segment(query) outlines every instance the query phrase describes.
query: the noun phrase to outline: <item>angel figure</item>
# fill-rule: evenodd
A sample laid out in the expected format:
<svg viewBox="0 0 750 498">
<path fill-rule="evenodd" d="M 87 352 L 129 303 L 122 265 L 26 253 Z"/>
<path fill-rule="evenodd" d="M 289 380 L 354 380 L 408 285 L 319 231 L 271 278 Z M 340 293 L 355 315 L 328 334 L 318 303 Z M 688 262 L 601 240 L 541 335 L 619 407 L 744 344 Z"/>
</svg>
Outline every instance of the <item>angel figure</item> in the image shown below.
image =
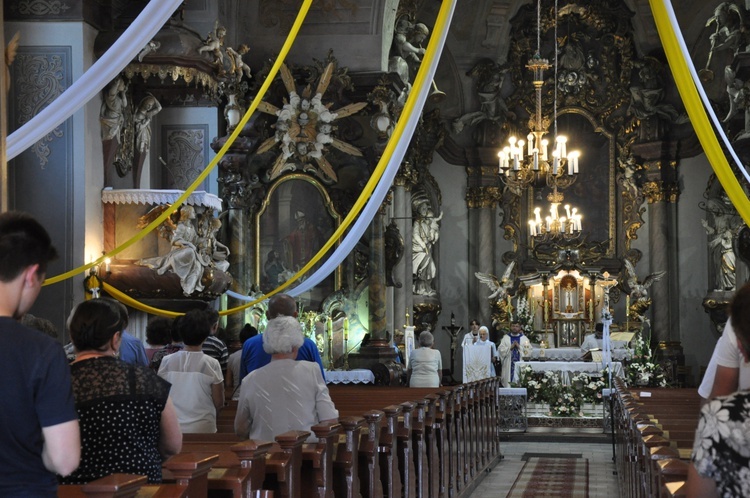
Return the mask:
<svg viewBox="0 0 750 498">
<path fill-rule="evenodd" d="M 199 55 L 205 52 L 212 53 L 215 58 L 215 62 L 221 66 L 223 65 L 223 55 L 221 49 L 224 44 L 224 39 L 226 35 L 226 28 L 220 25 L 218 21 L 216 21 L 214 30 L 208 33 L 207 37 L 203 45 L 198 50 Z"/>
<path fill-rule="evenodd" d="M 236 75 L 239 79 L 244 75 L 249 79 L 253 76 L 250 67 L 243 61 L 242 56 L 249 51 L 249 46 L 242 44 L 236 51 L 230 47 L 225 48 L 231 64 L 230 73 Z"/>
<path fill-rule="evenodd" d="M 180 217 L 171 234 L 170 240 L 172 245 L 171 251 L 165 255 L 139 260 L 138 264 L 154 269 L 160 276 L 169 271 L 176 274 L 179 278 L 185 296 L 189 296 L 195 292 L 202 292 L 204 287 L 201 281 L 204 269 L 211 264 L 211 260 L 199 251 L 200 238 L 194 223 L 196 216 L 194 206 L 185 205 L 180 208 Z M 165 209 L 161 205 L 154 214 L 159 213 L 158 209 Z"/>
<path fill-rule="evenodd" d="M 511 261 L 508 265 L 501 279 L 499 279 L 493 275 L 488 273 L 475 272 L 475 276 L 483 283 L 489 287 L 491 293 L 486 297 L 492 301 L 499 302 L 505 300 L 514 284 L 514 279 L 512 278 L 513 270 L 515 266 L 515 261 Z"/>
<path fill-rule="evenodd" d="M 629 289 L 629 295 L 631 298 L 631 304 L 628 311 L 629 315 L 634 321 L 647 322 L 645 315 L 646 310 L 650 307 L 652 300 L 649 296 L 649 289 L 653 283 L 663 278 L 667 271 L 659 271 L 647 276 L 641 283 L 638 278 L 633 263 L 627 259 L 624 259 L 627 286 Z"/>
<path fill-rule="evenodd" d="M 144 58 L 148 55 L 157 51 L 161 47 L 161 43 L 159 41 L 151 40 L 144 47 L 137 56 L 138 62 L 142 62 Z"/>
</svg>

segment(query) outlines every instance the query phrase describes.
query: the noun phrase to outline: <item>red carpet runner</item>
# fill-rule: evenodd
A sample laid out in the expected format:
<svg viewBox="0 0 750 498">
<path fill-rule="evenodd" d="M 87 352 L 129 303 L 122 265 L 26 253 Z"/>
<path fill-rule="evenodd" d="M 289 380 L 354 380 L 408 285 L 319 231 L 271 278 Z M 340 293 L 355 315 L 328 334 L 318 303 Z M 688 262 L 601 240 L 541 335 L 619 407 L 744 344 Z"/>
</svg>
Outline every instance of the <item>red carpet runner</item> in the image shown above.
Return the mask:
<svg viewBox="0 0 750 498">
<path fill-rule="evenodd" d="M 588 498 L 588 460 L 581 458 L 530 458 L 524 466 L 506 498 L 540 498 L 544 497 L 567 498 Z"/>
</svg>

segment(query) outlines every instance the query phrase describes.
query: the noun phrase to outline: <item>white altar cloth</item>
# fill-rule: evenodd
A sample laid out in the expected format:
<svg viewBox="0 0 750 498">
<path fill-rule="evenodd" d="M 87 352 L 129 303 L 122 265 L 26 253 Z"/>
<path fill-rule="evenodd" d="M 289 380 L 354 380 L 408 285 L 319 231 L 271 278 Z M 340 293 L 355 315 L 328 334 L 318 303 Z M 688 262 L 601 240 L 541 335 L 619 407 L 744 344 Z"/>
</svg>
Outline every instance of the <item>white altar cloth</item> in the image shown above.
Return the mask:
<svg viewBox="0 0 750 498">
<path fill-rule="evenodd" d="M 375 380 L 373 372 L 367 369 L 355 369 L 353 370 L 336 370 L 332 371 L 326 370 L 325 375 L 326 383 L 331 384 L 373 384 Z"/>
<path fill-rule="evenodd" d="M 581 349 L 576 347 L 577 348 L 548 348 L 544 350 L 545 352 L 544 356 L 547 360 L 554 361 L 580 361 L 584 354 Z M 622 361 L 630 357 L 631 351 L 630 349 L 612 349 L 612 359 L 615 361 Z M 540 353 L 541 349 L 536 345 L 532 345 L 531 360 L 538 360 L 540 357 Z"/>
<path fill-rule="evenodd" d="M 515 370 L 514 379 L 518 379 L 520 374 L 520 369 L 524 366 L 529 365 L 536 372 L 553 371 L 560 372 L 564 384 L 569 386 L 571 377 L 576 373 L 599 373 L 605 368 L 605 364 L 598 362 L 557 361 L 519 361 L 515 363 Z M 613 376 L 624 376 L 624 370 L 621 362 L 612 362 L 612 366 Z"/>
</svg>

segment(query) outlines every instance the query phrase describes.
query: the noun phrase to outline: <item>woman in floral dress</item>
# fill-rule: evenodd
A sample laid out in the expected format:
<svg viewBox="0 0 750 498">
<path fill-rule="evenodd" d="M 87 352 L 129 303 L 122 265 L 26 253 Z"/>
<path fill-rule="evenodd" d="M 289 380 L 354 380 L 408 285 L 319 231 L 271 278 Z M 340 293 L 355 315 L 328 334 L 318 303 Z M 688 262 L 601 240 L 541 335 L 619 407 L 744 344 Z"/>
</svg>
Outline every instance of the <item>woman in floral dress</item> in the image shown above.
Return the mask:
<svg viewBox="0 0 750 498">
<path fill-rule="evenodd" d="M 721 396 L 711 400 L 703 406 L 695 438 L 691 465 L 689 469 L 687 486 L 688 490 L 688 497 L 731 497 L 750 496 L 750 391 L 739 391 L 727 396 Z M 738 348 L 746 363 L 750 358 L 750 292 L 739 291 L 730 305 L 731 324 L 736 333 Z"/>
</svg>

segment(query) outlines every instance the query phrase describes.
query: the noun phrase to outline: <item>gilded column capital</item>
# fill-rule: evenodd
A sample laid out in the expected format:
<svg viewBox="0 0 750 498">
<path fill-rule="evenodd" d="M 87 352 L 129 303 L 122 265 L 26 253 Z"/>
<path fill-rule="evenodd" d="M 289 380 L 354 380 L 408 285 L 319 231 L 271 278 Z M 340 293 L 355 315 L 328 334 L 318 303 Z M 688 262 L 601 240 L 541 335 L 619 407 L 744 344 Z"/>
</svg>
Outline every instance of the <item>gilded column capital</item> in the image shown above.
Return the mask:
<svg viewBox="0 0 750 498">
<path fill-rule="evenodd" d="M 502 197 L 502 188 L 495 186 L 484 186 L 482 187 L 469 187 L 466 194 L 467 206 L 472 209 L 483 208 L 494 208 L 501 199 Z"/>
<path fill-rule="evenodd" d="M 418 178 L 418 172 L 409 161 L 404 161 L 401 165 L 394 179 L 393 184 L 397 186 L 403 186 L 408 192 L 415 185 L 417 184 Z"/>
<path fill-rule="evenodd" d="M 643 194 L 649 204 L 660 202 L 676 203 L 679 199 L 679 188 L 678 184 L 671 182 L 665 182 L 659 180 L 655 181 L 651 181 L 643 183 Z"/>
</svg>

